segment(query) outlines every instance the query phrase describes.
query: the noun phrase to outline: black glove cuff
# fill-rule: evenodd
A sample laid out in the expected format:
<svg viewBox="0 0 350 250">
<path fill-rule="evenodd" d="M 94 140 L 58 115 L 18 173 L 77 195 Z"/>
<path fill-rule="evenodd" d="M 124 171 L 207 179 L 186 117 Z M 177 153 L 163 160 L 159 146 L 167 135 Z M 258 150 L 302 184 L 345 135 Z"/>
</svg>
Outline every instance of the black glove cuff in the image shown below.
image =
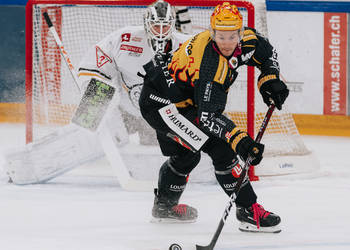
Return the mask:
<svg viewBox="0 0 350 250">
<path fill-rule="evenodd" d="M 238 150 L 238 143 L 239 145 L 241 141 L 247 137 L 249 137 L 247 133 L 245 132 L 243 132 L 239 131 L 239 132 L 235 134 L 235 135 L 231 137 L 230 142 L 231 146 L 234 151 L 235 152 L 239 154 L 237 150 Z"/>
<path fill-rule="evenodd" d="M 277 75 L 273 74 L 268 74 L 270 75 L 266 75 L 260 78 L 259 76 L 258 84 L 258 88 L 261 92 L 262 89 L 261 89 L 264 85 L 264 88 L 268 86 L 267 85 L 271 84 L 271 83 L 276 81 L 277 79 L 279 82 L 279 79 Z"/>
</svg>

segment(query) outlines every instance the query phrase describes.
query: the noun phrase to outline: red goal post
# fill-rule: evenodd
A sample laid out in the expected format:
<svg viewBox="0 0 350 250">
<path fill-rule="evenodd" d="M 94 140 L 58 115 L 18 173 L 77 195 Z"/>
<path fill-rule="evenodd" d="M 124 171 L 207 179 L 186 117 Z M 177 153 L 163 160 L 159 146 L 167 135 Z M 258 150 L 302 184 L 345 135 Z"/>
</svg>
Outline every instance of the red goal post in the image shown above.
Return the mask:
<svg viewBox="0 0 350 250">
<path fill-rule="evenodd" d="M 33 142 L 37 139 L 48 134 L 56 128 L 68 124 L 79 99 L 79 95 L 74 88 L 74 84 L 68 84 L 73 80 L 69 74 L 58 50 L 48 31 L 42 14 L 45 10 L 51 15 L 56 29 L 74 65 L 78 63 L 84 53 L 83 49 L 94 44 L 111 32 L 119 28 L 129 25 L 142 25 L 142 12 L 153 0 L 130 1 L 118 0 L 105 0 L 101 1 L 91 0 L 29 0 L 26 6 L 26 142 Z M 257 76 L 254 67 L 248 67 L 240 72 L 241 77 L 237 81 L 237 83 L 229 93 L 233 95 L 229 100 L 226 112 L 239 126 L 246 130 L 253 138 L 260 124 L 267 107 L 262 103 L 255 87 L 255 83 Z M 266 145 L 272 145 L 276 149 L 267 150 L 266 154 L 271 156 L 282 155 L 290 156 L 295 154 L 304 155 L 310 154 L 303 144 L 290 114 L 276 112 L 272 118 L 271 124 L 267 130 L 272 139 L 271 144 L 267 136 Z M 169 0 L 168 2 L 174 6 L 189 6 L 193 27 L 200 27 L 198 31 L 208 27 L 210 14 L 215 6 L 226 0 Z M 228 1 L 236 5 L 243 15 L 245 26 L 255 28 L 257 23 L 256 18 L 259 14 L 266 15 L 266 10 L 262 9 L 256 10 L 257 3 L 265 2 L 261 0 L 247 1 L 237 1 Z M 80 23 L 78 28 L 75 24 L 82 15 L 73 16 L 76 11 L 80 13 L 87 13 Z M 79 31 L 90 28 L 86 33 L 95 33 L 93 38 Z M 259 18 L 258 24 L 266 27 L 266 20 Z M 253 167 L 249 178 L 256 179 Z M 280 144 L 288 144 L 288 147 L 283 151 Z M 96 17 L 95 12 L 102 12 Z M 89 12 L 92 7 L 94 12 Z M 291 139 L 291 143 L 285 141 Z"/>
</svg>

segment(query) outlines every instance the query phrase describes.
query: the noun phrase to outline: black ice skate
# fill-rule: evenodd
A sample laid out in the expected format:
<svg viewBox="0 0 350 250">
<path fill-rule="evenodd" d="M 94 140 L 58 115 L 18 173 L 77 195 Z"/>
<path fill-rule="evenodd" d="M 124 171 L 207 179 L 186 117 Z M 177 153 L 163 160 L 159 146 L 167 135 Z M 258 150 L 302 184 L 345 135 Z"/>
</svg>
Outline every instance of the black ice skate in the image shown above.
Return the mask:
<svg viewBox="0 0 350 250">
<path fill-rule="evenodd" d="M 279 216 L 271 212 L 267 211 L 259 204 L 255 203 L 249 208 L 239 207 L 241 206 L 236 206 L 236 216 L 240 223 L 239 230 L 246 232 L 256 232 L 273 233 L 277 233 L 281 232 L 279 225 L 281 220 Z"/>
<path fill-rule="evenodd" d="M 156 190 L 155 192 L 156 196 L 155 197 L 154 205 L 152 211 L 152 222 L 159 223 L 191 223 L 196 221 L 198 214 L 195 208 L 185 204 L 175 204 L 165 199 L 160 198 Z"/>
</svg>

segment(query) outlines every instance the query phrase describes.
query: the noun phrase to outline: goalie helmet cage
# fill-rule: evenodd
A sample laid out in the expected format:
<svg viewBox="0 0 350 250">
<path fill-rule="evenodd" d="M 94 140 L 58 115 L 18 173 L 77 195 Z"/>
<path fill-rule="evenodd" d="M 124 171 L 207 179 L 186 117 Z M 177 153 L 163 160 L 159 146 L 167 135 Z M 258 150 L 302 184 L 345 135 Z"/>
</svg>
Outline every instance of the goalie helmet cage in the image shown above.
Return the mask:
<svg viewBox="0 0 350 250">
<path fill-rule="evenodd" d="M 119 28 L 131 25 L 143 25 L 143 17 L 144 9 L 154 0 L 105 0 L 101 1 L 91 0 L 29 0 L 26 6 L 26 139 L 27 143 L 36 141 L 59 127 L 69 123 L 80 98 L 80 93 L 74 85 L 72 77 L 62 58 L 55 42 L 49 31 L 42 14 L 47 11 L 75 67 L 79 62 L 85 51 L 108 34 Z M 274 113 L 263 141 L 266 146 L 262 166 L 255 170 L 251 167 L 249 175 L 252 180 L 258 180 L 257 176 L 272 175 L 277 175 L 302 172 L 307 172 L 314 168 L 317 164 L 312 154 L 306 148 L 298 132 L 291 114 L 285 111 L 280 111 Z M 233 119 L 238 126 L 246 130 L 254 138 L 267 109 L 255 85 L 258 74 L 253 67 L 241 67 L 238 78 L 230 90 L 226 110 L 226 114 Z M 194 32 L 199 32 L 209 27 L 210 16 L 215 6 L 226 1 L 222 0 L 169 0 L 168 2 L 174 6 L 188 6 Z M 230 1 L 238 7 L 243 16 L 245 26 L 254 28 L 267 37 L 266 11 L 265 1 L 261 0 L 247 1 L 237 1 Z"/>
</svg>

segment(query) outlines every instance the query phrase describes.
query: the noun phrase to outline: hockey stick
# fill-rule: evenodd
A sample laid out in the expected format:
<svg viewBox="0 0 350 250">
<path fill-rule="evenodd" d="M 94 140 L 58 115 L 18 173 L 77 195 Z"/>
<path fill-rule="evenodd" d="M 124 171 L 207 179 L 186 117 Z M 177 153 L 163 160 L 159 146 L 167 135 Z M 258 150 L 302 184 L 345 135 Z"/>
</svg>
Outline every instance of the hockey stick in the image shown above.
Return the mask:
<svg viewBox="0 0 350 250">
<path fill-rule="evenodd" d="M 98 138 L 103 148 L 103 150 L 109 162 L 115 171 L 114 171 L 122 188 L 129 191 L 140 191 L 151 190 L 156 184 L 149 181 L 145 181 L 137 180 L 133 178 L 126 167 L 118 149 L 115 144 L 111 135 L 108 129 L 101 129 L 98 133 L 97 131 Z M 51 21 L 49 16 L 47 12 L 44 12 L 43 15 L 51 33 L 54 37 L 55 40 L 66 63 L 74 80 L 76 86 L 79 90 L 81 92 L 78 79 L 77 74 L 67 52 L 64 48 L 64 46 L 58 35 L 56 30 Z"/>
<path fill-rule="evenodd" d="M 51 33 L 54 37 L 54 38 L 63 57 L 67 65 L 74 80 L 74 82 L 79 91 L 81 90 L 79 85 L 77 75 L 70 59 L 57 32 L 51 21 L 50 17 L 49 17 L 47 12 L 44 12 L 43 15 Z"/>
<path fill-rule="evenodd" d="M 225 209 L 224 213 L 220 221 L 216 231 L 209 245 L 205 246 L 196 245 L 196 250 L 213 250 L 218 239 L 220 235 L 226 221 L 232 207 L 237 197 L 240 190 L 242 184 L 246 177 L 246 175 L 249 169 L 251 161 L 251 157 L 248 157 L 243 167 L 243 170 L 239 178 L 232 194 L 231 194 L 229 202 Z M 255 142 L 260 142 L 268 124 L 273 112 L 275 108 L 275 104 L 271 104 L 265 116 L 261 126 L 255 140 Z"/>
</svg>

